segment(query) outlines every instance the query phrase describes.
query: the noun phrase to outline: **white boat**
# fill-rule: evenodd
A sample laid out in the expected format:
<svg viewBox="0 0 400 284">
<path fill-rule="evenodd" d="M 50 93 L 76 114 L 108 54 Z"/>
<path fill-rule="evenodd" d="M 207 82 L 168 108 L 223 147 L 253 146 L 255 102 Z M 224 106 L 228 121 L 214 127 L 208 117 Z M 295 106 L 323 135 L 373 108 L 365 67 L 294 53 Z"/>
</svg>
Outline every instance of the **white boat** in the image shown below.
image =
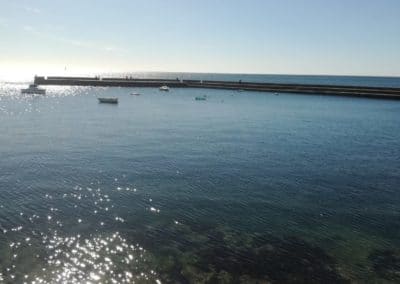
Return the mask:
<svg viewBox="0 0 400 284">
<path fill-rule="evenodd" d="M 141 94 L 139 93 L 134 92 L 129 95 L 139 96 Z"/>
<path fill-rule="evenodd" d="M 161 91 L 169 91 L 169 87 L 165 85 L 163 86 L 162 86 L 158 89 Z"/>
<path fill-rule="evenodd" d="M 98 98 L 99 103 L 105 103 L 114 104 L 118 104 L 118 98 L 114 97 L 111 97 L 107 98 Z"/>
<path fill-rule="evenodd" d="M 28 88 L 24 89 L 21 89 L 21 93 L 26 94 L 40 94 L 44 95 L 46 92 L 46 90 L 42 88 L 40 88 L 35 84 L 30 84 Z"/>
</svg>

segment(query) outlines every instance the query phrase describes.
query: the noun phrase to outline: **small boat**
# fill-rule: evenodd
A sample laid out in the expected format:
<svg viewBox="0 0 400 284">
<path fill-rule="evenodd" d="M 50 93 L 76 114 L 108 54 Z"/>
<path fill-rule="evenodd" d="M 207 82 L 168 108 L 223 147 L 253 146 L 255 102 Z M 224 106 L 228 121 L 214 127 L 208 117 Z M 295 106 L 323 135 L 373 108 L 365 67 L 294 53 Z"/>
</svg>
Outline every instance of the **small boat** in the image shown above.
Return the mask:
<svg viewBox="0 0 400 284">
<path fill-rule="evenodd" d="M 46 90 L 38 87 L 36 84 L 30 84 L 28 88 L 25 89 L 21 89 L 21 93 L 24 94 L 40 94 L 44 95 L 46 92 Z"/>
<path fill-rule="evenodd" d="M 194 98 L 196 99 L 194 100 L 199 101 L 205 101 L 206 100 L 206 96 L 199 96 Z"/>
<path fill-rule="evenodd" d="M 162 86 L 158 89 L 161 91 L 169 91 L 169 87 L 165 85 L 163 86 Z"/>
<path fill-rule="evenodd" d="M 130 95 L 139 96 L 141 94 L 139 93 L 133 92 L 135 93 L 131 93 Z"/>
<path fill-rule="evenodd" d="M 112 97 L 108 98 L 98 98 L 99 103 L 105 103 L 114 104 L 118 104 L 118 98 Z"/>
</svg>

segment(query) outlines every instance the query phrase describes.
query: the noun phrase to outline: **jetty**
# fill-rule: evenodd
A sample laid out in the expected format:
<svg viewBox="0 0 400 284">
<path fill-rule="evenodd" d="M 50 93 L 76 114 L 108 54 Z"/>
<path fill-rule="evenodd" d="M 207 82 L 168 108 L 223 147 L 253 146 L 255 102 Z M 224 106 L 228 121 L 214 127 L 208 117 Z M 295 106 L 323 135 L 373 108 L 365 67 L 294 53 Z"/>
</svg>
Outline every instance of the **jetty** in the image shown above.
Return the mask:
<svg viewBox="0 0 400 284">
<path fill-rule="evenodd" d="M 155 87 L 166 86 L 176 88 L 204 88 L 219 89 L 240 90 L 264 92 L 281 93 L 309 94 L 322 95 L 329 95 L 383 99 L 389 99 L 400 100 L 400 88 L 382 87 L 354 86 L 326 85 L 302 84 L 259 83 L 253 82 L 230 81 L 194 80 L 166 79 L 143 79 L 137 78 L 89 77 L 75 77 L 53 76 L 34 76 L 34 84 L 39 85 L 76 86 L 111 87 Z"/>
</svg>

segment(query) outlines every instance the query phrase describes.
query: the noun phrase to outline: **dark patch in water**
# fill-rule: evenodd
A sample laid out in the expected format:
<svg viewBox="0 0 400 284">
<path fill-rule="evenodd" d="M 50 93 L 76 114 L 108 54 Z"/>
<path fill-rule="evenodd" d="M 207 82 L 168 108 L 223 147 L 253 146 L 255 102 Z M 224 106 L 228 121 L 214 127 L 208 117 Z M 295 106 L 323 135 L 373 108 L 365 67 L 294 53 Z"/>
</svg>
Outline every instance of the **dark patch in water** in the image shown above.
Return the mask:
<svg viewBox="0 0 400 284">
<path fill-rule="evenodd" d="M 369 258 L 372 262 L 374 271 L 381 277 L 385 279 L 397 282 L 400 282 L 400 251 L 390 250 L 376 250 L 370 254 Z"/>
<path fill-rule="evenodd" d="M 336 262 L 320 248 L 313 246 L 298 238 L 279 238 L 269 235 L 263 235 L 239 233 L 223 228 L 209 228 L 205 231 L 203 226 L 200 231 L 182 225 L 174 228 L 165 228 L 165 233 L 162 237 L 164 241 L 160 242 L 160 234 L 147 233 L 147 239 L 152 236 L 157 237 L 154 248 L 155 260 L 158 271 L 165 282 L 192 283 L 349 283 L 336 271 Z M 177 235 L 182 242 L 176 242 Z"/>
</svg>

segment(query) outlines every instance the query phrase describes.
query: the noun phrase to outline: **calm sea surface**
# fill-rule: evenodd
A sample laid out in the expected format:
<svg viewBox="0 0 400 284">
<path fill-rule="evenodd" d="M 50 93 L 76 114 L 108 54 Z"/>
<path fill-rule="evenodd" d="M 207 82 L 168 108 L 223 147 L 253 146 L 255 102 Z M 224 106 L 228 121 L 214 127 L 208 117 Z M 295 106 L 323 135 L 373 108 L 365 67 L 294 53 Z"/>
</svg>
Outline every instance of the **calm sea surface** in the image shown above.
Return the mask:
<svg viewBox="0 0 400 284">
<path fill-rule="evenodd" d="M 194 89 L 172 89 L 167 93 L 154 88 L 99 88 L 46 86 L 47 96 L 30 96 L 19 94 L 25 83 L 0 83 L 0 283 L 171 283 L 400 283 L 400 102 L 387 100 L 268 93 Z M 384 86 L 400 86 L 399 78 L 282 76 L 274 82 L 321 83 Z M 259 75 L 163 74 L 171 77 L 227 79 L 249 81 L 266 81 L 274 79 Z M 115 96 L 119 98 L 119 105 L 98 104 L 96 97 Z M 196 101 L 194 97 L 207 95 L 207 101 Z M 139 92 L 141 96 L 131 96 L 130 92 Z"/>
</svg>

